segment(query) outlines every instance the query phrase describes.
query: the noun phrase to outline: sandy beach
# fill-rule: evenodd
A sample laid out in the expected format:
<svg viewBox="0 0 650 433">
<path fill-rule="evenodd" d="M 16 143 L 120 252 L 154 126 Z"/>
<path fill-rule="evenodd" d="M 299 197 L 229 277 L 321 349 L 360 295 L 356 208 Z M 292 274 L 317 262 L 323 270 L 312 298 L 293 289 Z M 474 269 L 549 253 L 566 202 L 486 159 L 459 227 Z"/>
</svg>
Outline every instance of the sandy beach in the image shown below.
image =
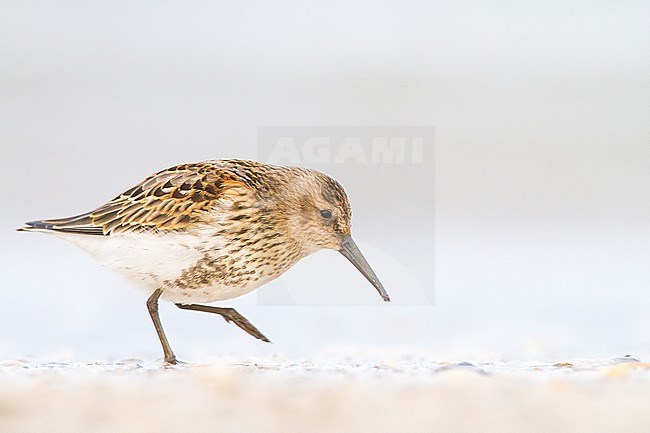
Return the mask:
<svg viewBox="0 0 650 433">
<path fill-rule="evenodd" d="M 542 432 L 637 432 L 650 430 L 650 369 L 633 358 L 565 361 L 554 364 L 442 362 L 420 360 L 347 362 L 342 360 L 314 362 L 273 358 L 241 361 L 225 359 L 203 364 L 186 364 L 171 368 L 135 360 L 111 363 L 62 364 L 8 360 L 0 363 L 0 430 L 4 433 L 23 432 L 171 432 L 194 431 L 259 432 Z"/>
</svg>

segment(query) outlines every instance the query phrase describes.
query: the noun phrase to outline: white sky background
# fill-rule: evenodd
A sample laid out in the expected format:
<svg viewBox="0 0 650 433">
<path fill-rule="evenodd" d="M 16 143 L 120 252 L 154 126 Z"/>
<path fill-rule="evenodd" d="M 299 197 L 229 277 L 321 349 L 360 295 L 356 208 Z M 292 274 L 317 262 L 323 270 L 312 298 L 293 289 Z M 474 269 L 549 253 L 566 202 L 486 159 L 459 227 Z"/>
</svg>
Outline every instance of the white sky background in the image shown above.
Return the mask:
<svg viewBox="0 0 650 433">
<path fill-rule="evenodd" d="M 571 356 L 650 355 L 650 193 L 650 8 L 646 2 L 375 2 L 271 3 L 53 2 L 36 4 L 16 1 L 0 5 L 0 268 L 2 272 L 0 314 L 0 357 L 157 358 L 160 350 L 144 305 L 145 296 L 65 242 L 42 235 L 13 232 L 26 220 L 75 214 L 96 207 L 154 171 L 181 162 L 227 157 L 255 158 L 258 125 L 431 125 L 436 128 L 435 307 L 257 307 L 254 294 L 227 304 L 235 306 L 276 343 L 264 346 L 216 317 L 163 307 L 163 321 L 176 352 L 184 359 L 197 360 L 209 355 L 282 353 L 305 356 L 338 345 L 410 346 L 443 357 L 537 358 Z M 373 188 L 353 203 L 359 244 L 368 246 L 378 274 L 389 281 L 392 269 L 382 269 L 381 254 L 418 239 L 434 239 L 433 216 L 421 202 L 400 200 Z M 357 278 L 346 260 L 324 253 L 308 258 L 277 284 L 316 284 L 327 297 L 326 277 L 334 272 Z M 374 304 L 377 293 L 359 278 L 349 290 Z M 406 223 L 388 218 L 396 205 L 410 216 Z M 422 259 L 419 250 L 399 258 L 405 263 Z M 354 172 L 338 180 L 355 190 Z M 406 192 L 431 186 L 405 183 Z M 386 287 L 395 299 L 400 288 Z"/>
</svg>

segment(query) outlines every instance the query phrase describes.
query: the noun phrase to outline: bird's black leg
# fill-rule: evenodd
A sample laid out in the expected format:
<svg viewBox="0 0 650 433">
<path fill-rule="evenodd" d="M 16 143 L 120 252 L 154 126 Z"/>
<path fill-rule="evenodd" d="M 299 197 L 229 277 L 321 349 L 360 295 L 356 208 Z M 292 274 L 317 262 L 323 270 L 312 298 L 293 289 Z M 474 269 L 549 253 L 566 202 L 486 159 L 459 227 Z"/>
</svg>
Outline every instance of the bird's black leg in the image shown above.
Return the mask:
<svg viewBox="0 0 650 433">
<path fill-rule="evenodd" d="M 199 311 L 217 314 L 222 316 L 228 323 L 233 323 L 252 336 L 266 342 L 270 342 L 270 340 L 266 337 L 254 326 L 245 318 L 232 308 L 226 308 L 209 306 L 194 304 L 183 304 L 177 303 L 176 306 L 181 309 Z"/>
<path fill-rule="evenodd" d="M 156 289 L 148 299 L 146 304 L 150 315 L 154 324 L 157 333 L 163 349 L 165 362 L 168 364 L 177 364 L 177 360 L 165 335 L 158 313 L 158 300 L 162 293 L 162 289 Z"/>
</svg>

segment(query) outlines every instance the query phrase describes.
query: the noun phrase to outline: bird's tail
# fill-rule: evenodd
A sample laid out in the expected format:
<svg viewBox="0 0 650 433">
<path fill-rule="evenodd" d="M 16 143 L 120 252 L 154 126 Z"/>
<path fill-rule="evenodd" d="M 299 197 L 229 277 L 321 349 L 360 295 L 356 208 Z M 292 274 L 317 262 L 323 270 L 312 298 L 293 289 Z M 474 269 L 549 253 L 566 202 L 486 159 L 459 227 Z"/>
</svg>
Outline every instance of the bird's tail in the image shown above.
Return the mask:
<svg viewBox="0 0 650 433">
<path fill-rule="evenodd" d="M 101 227 L 93 225 L 89 213 L 72 217 L 56 219 L 38 220 L 25 223 L 25 226 L 17 229 L 17 231 L 23 231 L 58 232 L 82 234 L 103 234 Z"/>
</svg>

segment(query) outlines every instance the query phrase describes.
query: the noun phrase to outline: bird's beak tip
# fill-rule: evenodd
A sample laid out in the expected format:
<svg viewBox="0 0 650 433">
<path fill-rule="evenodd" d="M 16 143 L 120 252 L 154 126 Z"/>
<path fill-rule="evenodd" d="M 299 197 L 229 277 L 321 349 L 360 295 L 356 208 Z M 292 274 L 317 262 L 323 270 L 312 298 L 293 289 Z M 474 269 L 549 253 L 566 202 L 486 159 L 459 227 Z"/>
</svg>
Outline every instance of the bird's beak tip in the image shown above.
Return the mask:
<svg viewBox="0 0 650 433">
<path fill-rule="evenodd" d="M 350 236 L 347 236 L 345 239 L 339 252 L 347 258 L 370 282 L 376 289 L 385 302 L 390 302 L 390 297 L 371 268 Z"/>
</svg>

